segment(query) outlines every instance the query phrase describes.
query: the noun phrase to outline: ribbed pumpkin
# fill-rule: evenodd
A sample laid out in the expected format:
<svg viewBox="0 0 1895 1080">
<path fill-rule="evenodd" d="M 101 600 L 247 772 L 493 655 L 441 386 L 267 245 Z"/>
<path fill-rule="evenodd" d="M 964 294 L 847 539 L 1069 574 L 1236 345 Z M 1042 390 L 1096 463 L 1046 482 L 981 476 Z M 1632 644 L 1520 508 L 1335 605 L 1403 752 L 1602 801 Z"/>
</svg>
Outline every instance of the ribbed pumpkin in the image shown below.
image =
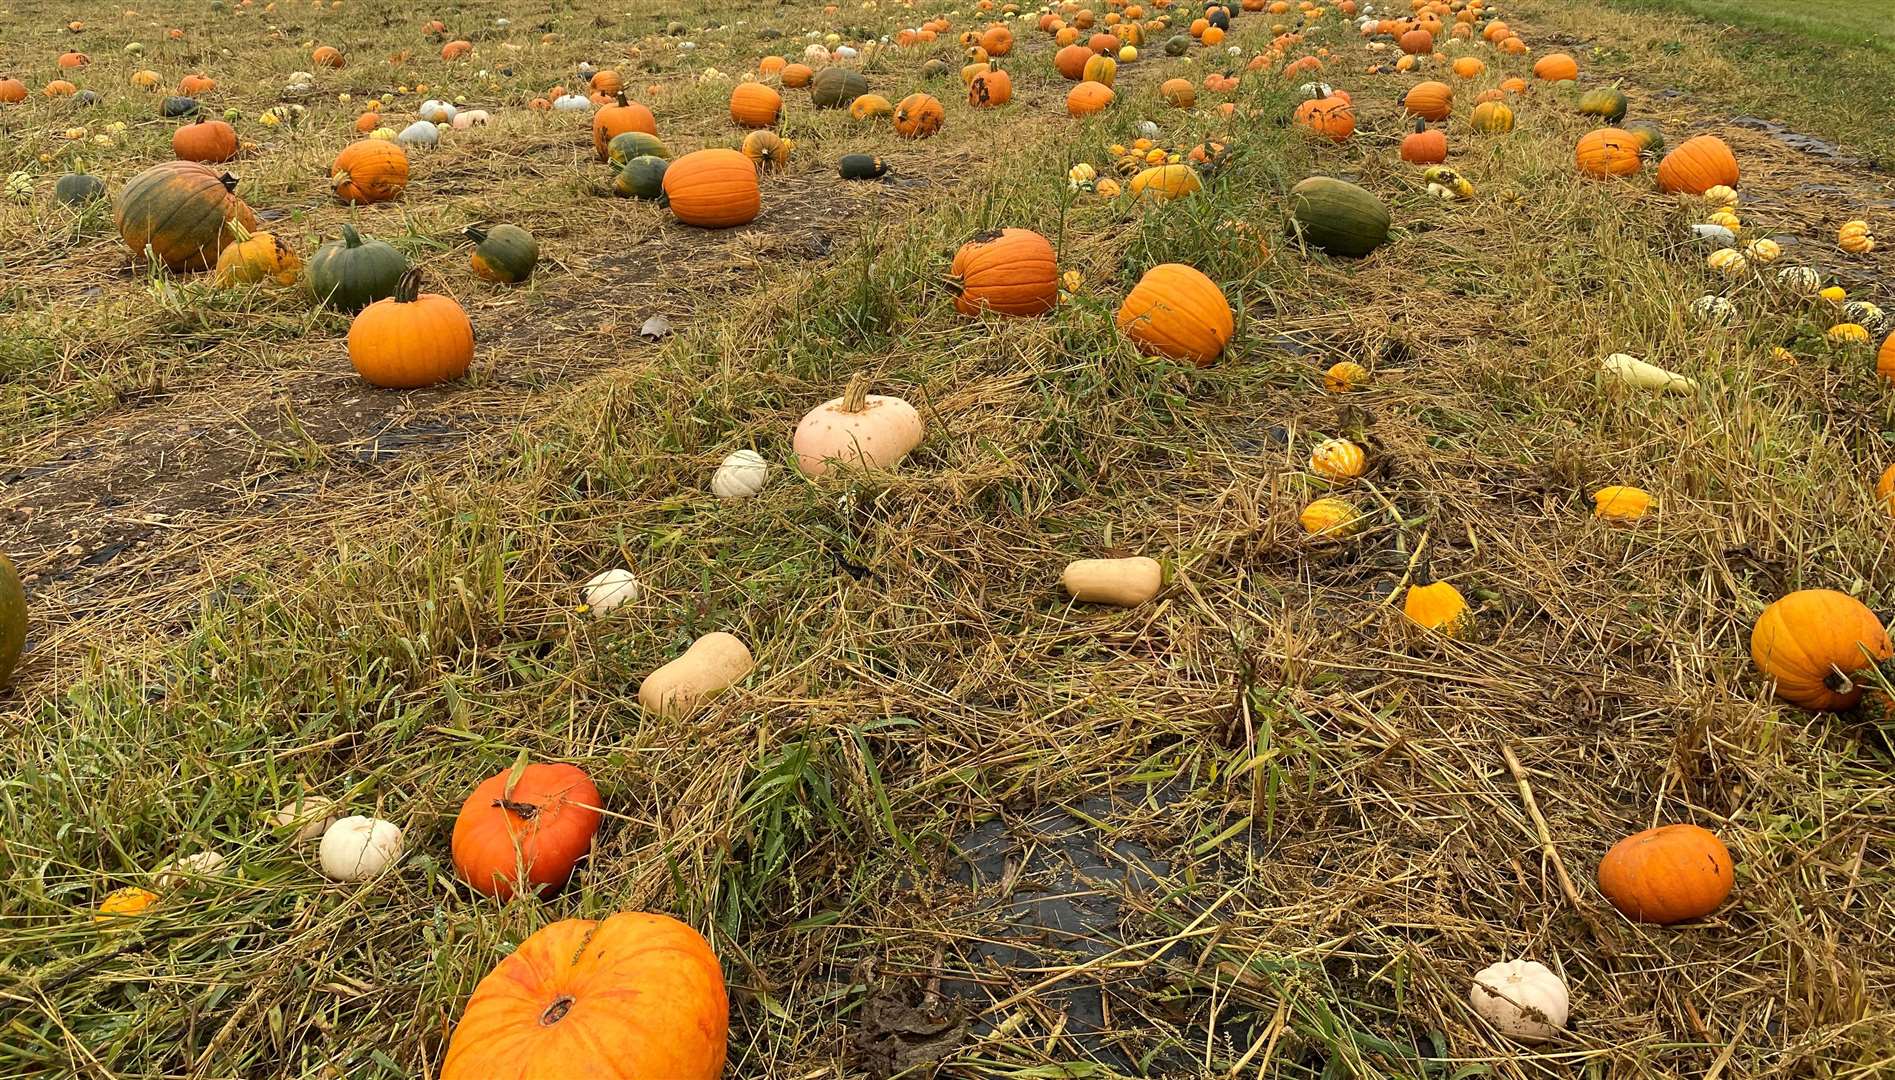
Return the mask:
<svg viewBox="0 0 1895 1080">
<path fill-rule="evenodd" d="M 1221 289 L 1202 272 L 1182 264 L 1170 263 L 1152 267 L 1141 277 L 1117 311 L 1116 324 L 1141 350 L 1204 367 L 1213 362 L 1226 348 L 1234 332 L 1233 312 Z"/>
<path fill-rule="evenodd" d="M 663 179 L 664 196 L 673 214 L 683 223 L 706 228 L 725 228 L 743 225 L 755 219 L 760 211 L 760 192 L 755 164 L 740 151 L 719 148 L 697 151 L 683 156 L 668 166 Z"/>
<path fill-rule="evenodd" d="M 393 200 L 402 194 L 409 177 L 409 163 L 405 151 L 391 140 L 370 138 L 358 140 L 345 147 L 332 162 L 330 179 L 338 198 L 350 204 L 370 204 Z"/>
<path fill-rule="evenodd" d="M 1297 123 L 1312 132 L 1340 142 L 1350 137 L 1355 129 L 1355 113 L 1353 103 L 1344 98 L 1332 96 L 1305 101 L 1295 109 L 1294 118 Z"/>
<path fill-rule="evenodd" d="M 1127 187 L 1133 197 L 1163 202 L 1182 197 L 1201 190 L 1202 184 L 1197 168 L 1180 163 L 1146 168 L 1135 175 Z"/>
<path fill-rule="evenodd" d="M 1109 87 L 1114 86 L 1117 72 L 1117 62 L 1113 57 L 1105 55 L 1095 55 L 1088 59 L 1082 70 L 1082 81 L 1099 83 Z"/>
<path fill-rule="evenodd" d="M 607 159 L 609 163 L 621 166 L 635 157 L 650 156 L 669 159 L 670 151 L 664 142 L 655 136 L 642 132 L 626 132 L 614 137 L 607 145 Z"/>
<path fill-rule="evenodd" d="M 657 133 L 655 118 L 649 109 L 640 103 L 632 102 L 621 92 L 616 95 L 616 102 L 598 109 L 594 115 L 592 123 L 592 138 L 598 160 L 605 161 L 609 158 L 608 146 L 616 136 L 629 132 L 639 132 L 656 137 Z"/>
<path fill-rule="evenodd" d="M 1452 113 L 1453 91 L 1448 84 L 1437 81 L 1425 81 L 1414 86 L 1403 99 L 1404 108 L 1409 112 L 1426 120 L 1439 122 L 1447 119 Z"/>
<path fill-rule="evenodd" d="M 239 141 L 234 128 L 222 120 L 200 119 L 175 130 L 172 139 L 173 154 L 178 160 L 212 163 L 228 161 L 237 156 Z"/>
<path fill-rule="evenodd" d="M 233 222 L 229 227 L 234 239 L 220 254 L 215 266 L 214 281 L 220 288 L 271 281 L 283 285 L 293 285 L 302 272 L 303 263 L 281 238 L 268 232 L 251 233 L 242 225 Z"/>
<path fill-rule="evenodd" d="M 0 685 L 4 685 L 10 678 L 23 651 L 27 628 L 26 602 L 22 584 L 14 563 L 5 554 L 0 554 Z"/>
<path fill-rule="evenodd" d="M 997 107 L 1011 101 L 1012 87 L 1010 74 L 1000 68 L 997 61 L 992 61 L 986 70 L 976 75 L 969 83 L 968 102 L 975 108 Z"/>
<path fill-rule="evenodd" d="M 1493 100 L 1481 103 L 1474 108 L 1470 118 L 1470 125 L 1474 130 L 1486 133 L 1505 133 L 1513 130 L 1515 115 L 1511 107 L 1501 101 Z"/>
<path fill-rule="evenodd" d="M 1404 137 L 1399 152 L 1401 159 L 1414 164 L 1438 164 L 1444 162 L 1447 155 L 1448 146 L 1445 133 L 1438 129 L 1429 129 L 1424 120 L 1416 119 L 1414 131 Z"/>
<path fill-rule="evenodd" d="M 369 305 L 354 317 L 348 336 L 348 351 L 351 362 L 363 379 L 379 387 L 402 389 L 425 387 L 464 376 L 473 358 L 474 340 L 472 325 L 461 306 L 448 296 L 420 293 L 420 272 L 412 269 L 404 275 L 394 295 Z"/>
<path fill-rule="evenodd" d="M 1687 140 L 1666 154 L 1659 164 L 1658 181 L 1661 190 L 1699 195 L 1713 187 L 1721 185 L 1735 188 L 1739 180 L 1739 165 L 1728 145 L 1720 138 L 1710 135 L 1700 135 Z"/>
<path fill-rule="evenodd" d="M 1306 179 L 1291 188 L 1288 213 L 1295 229 L 1305 241 L 1333 255 L 1359 257 L 1369 254 L 1386 241 L 1392 220 L 1387 209 L 1377 197 L 1359 186 L 1338 179 L 1317 176 Z"/>
<path fill-rule="evenodd" d="M 305 279 L 317 302 L 345 311 L 356 311 L 375 301 L 393 296 L 408 268 L 407 260 L 398 250 L 382 241 L 362 238 L 352 225 L 344 224 L 341 228 L 341 239 L 321 245 L 306 264 Z"/>
<path fill-rule="evenodd" d="M 234 194 L 237 179 L 195 162 L 171 161 L 154 166 L 133 177 L 120 192 L 116 208 L 116 224 L 121 237 L 136 256 L 147 252 L 168 269 L 181 271 L 202 270 L 211 267 L 234 236 L 228 225 L 233 222 L 247 229 L 256 229 L 258 220 L 245 202 Z"/>
<path fill-rule="evenodd" d="M 869 92 L 869 84 L 861 73 L 851 68 L 827 67 L 813 77 L 810 86 L 811 103 L 819 109 L 841 108 L 846 107 L 855 99 Z"/>
<path fill-rule="evenodd" d="M 1037 232 L 1016 227 L 979 235 L 959 248 L 950 267 L 949 288 L 954 292 L 956 309 L 963 314 L 978 315 L 983 309 L 1014 316 L 1036 316 L 1051 310 L 1057 304 L 1058 278 L 1056 256 L 1050 241 Z"/>
<path fill-rule="evenodd" d="M 540 257 L 537 241 L 527 230 L 510 224 L 501 224 L 485 230 L 470 225 L 463 233 L 476 245 L 470 256 L 471 268 L 477 277 L 500 284 L 514 284 L 527 280 Z"/>
<path fill-rule="evenodd" d="M 1602 118 L 1609 124 L 1617 124 L 1626 114 L 1629 105 L 1627 97 L 1617 86 L 1594 88 L 1581 95 L 1578 104 L 1579 114 Z"/>
<path fill-rule="evenodd" d="M 930 137 L 939 131 L 945 116 L 944 107 L 939 100 L 925 93 L 916 93 L 903 98 L 896 106 L 893 121 L 895 132 L 904 138 L 923 139 Z"/>
<path fill-rule="evenodd" d="M 729 110 L 732 119 L 741 126 L 749 128 L 760 128 L 775 125 L 781 110 L 782 102 L 780 94 L 772 88 L 756 82 L 738 83 L 731 93 Z"/>
<path fill-rule="evenodd" d="M 1600 128 L 1586 134 L 1578 142 L 1575 152 L 1575 163 L 1580 172 L 1597 177 L 1625 176 L 1637 173 L 1641 166 L 1641 140 L 1636 136 L 1618 128 Z"/>
<path fill-rule="evenodd" d="M 644 199 L 657 199 L 663 195 L 663 180 L 668 167 L 668 161 L 654 155 L 645 155 L 629 159 L 614 178 L 613 185 L 614 192 L 621 197 Z"/>
<path fill-rule="evenodd" d="M 1734 883 L 1734 867 L 1727 847 L 1714 833 L 1693 824 L 1672 824 L 1630 835 L 1614 845 L 1600 862 L 1597 872 L 1598 886 L 1609 901 L 1627 917 L 1644 922 L 1668 924 L 1699 918 L 1716 910 L 1731 893 Z"/>
<path fill-rule="evenodd" d="M 1753 627 L 1750 644 L 1753 661 L 1761 673 L 1775 681 L 1777 694 L 1785 700 L 1813 711 L 1842 711 L 1853 707 L 1861 698 L 1867 680 L 1855 677 L 1873 664 L 1895 656 L 1895 648 L 1879 619 L 1864 604 L 1845 594 L 1824 588 L 1792 592 L 1767 606 Z"/>
<path fill-rule="evenodd" d="M 791 63 L 786 65 L 779 75 L 781 83 L 785 88 L 798 89 L 806 87 L 810 84 L 814 76 L 814 70 L 808 65 L 801 63 Z"/>
<path fill-rule="evenodd" d="M 893 117 L 894 105 L 884 97 L 872 93 L 859 96 L 850 104 L 849 111 L 852 118 L 859 121 L 871 120 L 886 117 Z"/>
<path fill-rule="evenodd" d="M 477 985 L 449 1042 L 439 1080 L 719 1080 L 725 1069 L 729 1004 L 719 964 L 706 941 L 691 928 L 664 915 L 624 911 L 599 922 L 571 919 L 552 923 L 531 934 Z"/>
<path fill-rule="evenodd" d="M 454 825 L 451 841 L 452 859 L 462 879 L 478 892 L 503 900 L 510 898 L 523 881 L 539 896 L 565 885 L 579 859 L 587 854 L 602 819 L 600 793 L 584 771 L 570 764 L 529 763 L 515 775 L 512 769 L 501 771 L 480 783 L 463 803 Z"/>
</svg>

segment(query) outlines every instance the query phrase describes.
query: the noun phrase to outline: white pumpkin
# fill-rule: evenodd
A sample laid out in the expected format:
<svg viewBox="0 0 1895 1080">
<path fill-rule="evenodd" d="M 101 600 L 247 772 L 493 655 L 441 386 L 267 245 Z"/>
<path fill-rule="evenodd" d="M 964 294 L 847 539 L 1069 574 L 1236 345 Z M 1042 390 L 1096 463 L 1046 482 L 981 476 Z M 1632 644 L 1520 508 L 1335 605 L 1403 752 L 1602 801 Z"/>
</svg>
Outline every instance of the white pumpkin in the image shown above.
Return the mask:
<svg viewBox="0 0 1895 1080">
<path fill-rule="evenodd" d="M 1330 97 L 1333 93 L 1333 89 L 1329 84 L 1321 82 L 1307 82 L 1298 87 L 1298 93 L 1301 98 L 1307 100 L 1321 100 Z"/>
<path fill-rule="evenodd" d="M 1156 139 L 1160 134 L 1159 126 L 1154 122 L 1147 120 L 1139 122 L 1137 126 L 1138 134 L 1142 137 L 1150 139 Z"/>
<path fill-rule="evenodd" d="M 436 124 L 444 124 L 451 123 L 458 111 L 454 105 L 444 100 L 430 99 L 423 102 L 417 110 L 417 114 L 420 118 Z"/>
<path fill-rule="evenodd" d="M 854 47 L 843 45 L 836 48 L 832 55 L 838 60 L 846 61 L 853 60 L 858 56 L 858 52 Z"/>
<path fill-rule="evenodd" d="M 1569 996 L 1567 988 L 1558 975 L 1536 960 L 1513 960 L 1493 964 L 1476 975 L 1469 992 L 1470 1002 L 1478 1013 L 1504 1035 L 1525 1042 L 1541 1042 L 1555 1038 L 1564 1030 L 1569 1014 Z"/>
<path fill-rule="evenodd" d="M 587 97 L 577 94 L 569 93 L 556 98 L 553 104 L 553 109 L 560 111 L 589 111 L 592 107 L 592 103 Z"/>
<path fill-rule="evenodd" d="M 156 887 L 161 890 L 177 888 L 193 880 L 214 876 L 220 872 L 228 860 L 223 854 L 213 851 L 204 851 L 176 857 L 155 872 L 154 879 Z"/>
<path fill-rule="evenodd" d="M 406 145 L 427 146 L 435 145 L 439 138 L 439 130 L 434 123 L 424 120 L 417 120 L 402 130 L 397 137 L 398 142 Z"/>
<path fill-rule="evenodd" d="M 320 837 L 335 818 L 336 804 L 331 800 L 317 796 L 305 795 L 270 814 L 269 823 L 276 830 L 288 831 L 291 842 L 305 842 Z"/>
<path fill-rule="evenodd" d="M 762 490 L 768 480 L 769 466 L 766 460 L 753 450 L 744 449 L 733 452 L 725 457 L 713 475 L 710 488 L 716 496 L 723 499 L 735 499 L 753 496 Z"/>
<path fill-rule="evenodd" d="M 581 597 L 584 608 L 595 616 L 603 617 L 624 604 L 635 601 L 640 593 L 640 586 L 632 571 L 622 568 L 608 569 L 593 576 L 581 587 Z"/>
<path fill-rule="evenodd" d="M 1736 242 L 1736 234 L 1725 226 L 1707 223 L 1699 223 L 1692 226 L 1693 238 L 1701 243 L 1714 248 L 1731 248 Z"/>
<path fill-rule="evenodd" d="M 324 875 L 338 882 L 362 881 L 379 875 L 395 864 L 403 855 L 404 845 L 402 830 L 392 822 L 359 815 L 337 819 L 324 831 L 318 853 L 319 864 Z"/>
<path fill-rule="evenodd" d="M 457 114 L 452 121 L 452 128 L 457 131 L 463 131 L 475 126 L 484 126 L 490 122 L 490 114 L 484 110 L 468 110 Z"/>
</svg>

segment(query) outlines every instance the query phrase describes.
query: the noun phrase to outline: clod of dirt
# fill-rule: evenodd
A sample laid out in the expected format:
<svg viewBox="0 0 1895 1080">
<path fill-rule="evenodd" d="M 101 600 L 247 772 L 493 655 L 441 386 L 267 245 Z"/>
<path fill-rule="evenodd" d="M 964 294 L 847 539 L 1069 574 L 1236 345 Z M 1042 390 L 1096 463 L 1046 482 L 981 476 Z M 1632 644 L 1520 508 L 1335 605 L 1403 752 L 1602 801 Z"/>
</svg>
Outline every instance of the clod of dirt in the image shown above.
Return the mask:
<svg viewBox="0 0 1895 1080">
<path fill-rule="evenodd" d="M 911 1006 L 884 993 L 866 999 L 861 1011 L 861 1027 L 856 1036 L 855 1043 L 870 1077 L 881 1080 L 945 1059 L 963 1042 L 967 1033 L 967 1021 L 960 1008 L 942 1003 Z"/>
</svg>

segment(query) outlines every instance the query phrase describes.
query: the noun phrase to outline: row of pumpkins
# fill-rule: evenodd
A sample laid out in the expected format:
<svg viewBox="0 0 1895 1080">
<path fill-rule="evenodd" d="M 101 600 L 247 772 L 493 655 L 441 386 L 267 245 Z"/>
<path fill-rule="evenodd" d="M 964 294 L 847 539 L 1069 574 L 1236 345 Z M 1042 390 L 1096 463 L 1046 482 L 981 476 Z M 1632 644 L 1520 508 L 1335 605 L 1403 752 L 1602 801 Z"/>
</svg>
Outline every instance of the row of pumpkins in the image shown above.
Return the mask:
<svg viewBox="0 0 1895 1080">
<path fill-rule="evenodd" d="M 442 1075 L 453 1079 L 490 1075 L 495 1047 L 524 1048 L 582 1036 L 623 1074 L 709 1079 L 722 1075 L 729 1006 L 717 960 L 700 934 L 667 916 L 623 912 L 601 921 L 565 920 L 538 930 L 481 982 L 455 1030 Z M 462 805 L 451 840 L 455 865 L 470 888 L 502 899 L 521 887 L 540 895 L 563 885 L 597 836 L 604 797 L 576 766 L 522 762 L 478 785 Z M 289 260 L 257 225 L 228 180 L 202 165 L 172 162 L 140 175 L 120 198 L 119 223 L 128 244 L 179 270 L 222 264 L 235 246 L 233 278 L 283 277 Z M 1870 681 L 1867 659 L 1895 656 L 1873 613 L 1842 594 L 1810 590 L 1772 604 L 1753 630 L 1753 658 L 1786 699 L 1812 709 L 1853 707 Z M 353 359 L 363 318 L 393 311 L 363 332 L 364 353 L 393 371 L 415 369 L 413 349 L 448 340 L 457 356 L 473 347 L 465 316 L 450 299 L 422 295 L 399 253 L 346 231 L 343 240 L 312 258 L 308 272 L 336 259 L 352 260 L 325 295 L 339 306 L 364 308 L 350 334 Z M 1676 823 L 1627 837 L 1607 852 L 1597 872 L 1601 890 L 1627 917 L 1659 924 L 1697 919 L 1721 907 L 1735 883 L 1730 853 L 1714 833 Z M 1220 286 L 1193 267 L 1169 262 L 1147 269 L 1121 303 L 1115 321 L 1127 338 L 1148 353 L 1202 366 L 1217 361 L 1233 339 L 1234 313 Z M 895 467 L 924 440 L 921 414 L 900 397 L 871 394 L 859 375 L 842 395 L 809 412 L 792 435 L 799 466 L 806 474 Z M 950 270 L 954 304 L 963 314 L 1037 318 L 1059 305 L 1060 274 L 1051 241 L 1031 230 L 1008 228 L 973 238 L 956 253 Z M 745 151 L 710 150 L 666 162 L 658 186 L 682 221 L 709 212 L 699 223 L 722 228 L 752 219 L 758 165 L 789 149 L 759 139 Z M 1390 214 L 1374 194 L 1341 180 L 1314 176 L 1292 189 L 1287 210 L 1292 232 L 1305 244 L 1345 258 L 1370 254 L 1388 238 Z M 1499 1031 L 1526 1042 L 1556 1038 L 1568 1019 L 1567 989 L 1556 973 L 1532 960 L 1498 962 L 1474 977 L 1469 1000 Z M 370 817 L 331 818 L 332 807 L 307 799 L 284 811 L 278 823 L 302 839 L 321 838 L 318 862 L 337 880 L 362 880 L 392 867 L 402 853 L 399 827 Z M 686 716 L 752 671 L 751 651 L 732 634 L 710 633 L 641 684 L 640 702 L 656 711 Z M 1076 600 L 1123 605 L 1147 603 L 1164 588 L 1163 564 L 1139 558 L 1073 561 L 1061 581 Z M 358 203 L 397 197 L 406 179 L 406 156 L 385 141 L 365 140 L 346 149 L 332 170 L 339 196 Z M 595 113 L 593 140 L 598 156 L 622 167 L 643 158 L 668 159 L 648 110 L 619 99 Z M 1467 604 L 1444 581 L 1411 589 L 1405 609 L 1419 622 L 1452 634 L 1465 623 Z M 751 80 L 732 93 L 732 119 L 760 130 L 774 123 L 782 100 L 771 87 Z M 768 469 L 759 455 L 741 450 L 721 466 L 712 488 L 727 498 L 756 493 Z M 1311 470 L 1340 485 L 1363 473 L 1364 453 L 1346 440 L 1327 440 L 1312 452 Z M 603 617 L 637 595 L 629 571 L 610 571 L 586 584 L 586 609 Z M 223 860 L 200 853 L 173 861 L 162 884 L 216 873 Z M 1686 184 L 1725 178 L 1720 161 L 1693 153 L 1674 170 Z M 1056 37 L 1080 23 L 1081 9 L 1068 2 L 1039 20 Z M 1345 363 L 1328 373 L 1329 388 L 1346 392 L 1367 383 L 1367 370 Z M 111 914 L 146 910 L 158 897 L 143 891 L 107 898 Z M 1416 0 L 1416 11 L 1439 15 L 1484 11 L 1481 2 L 1428 5 Z M 1637 489 L 1606 490 L 1597 499 L 1601 516 L 1637 517 L 1612 512 Z M 852 105 L 862 96 L 846 75 L 823 80 Z M 629 988 L 641 1002 L 635 1013 L 616 1006 Z M 939 125 L 939 101 L 912 123 Z"/>
</svg>

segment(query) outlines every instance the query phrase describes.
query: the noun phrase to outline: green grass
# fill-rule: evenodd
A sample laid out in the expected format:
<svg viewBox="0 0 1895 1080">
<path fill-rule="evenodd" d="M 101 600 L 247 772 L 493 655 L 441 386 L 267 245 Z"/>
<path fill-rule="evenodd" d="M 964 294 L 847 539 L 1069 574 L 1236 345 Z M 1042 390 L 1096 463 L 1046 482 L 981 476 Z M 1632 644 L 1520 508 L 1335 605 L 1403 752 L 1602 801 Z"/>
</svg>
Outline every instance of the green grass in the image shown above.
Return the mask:
<svg viewBox="0 0 1895 1080">
<path fill-rule="evenodd" d="M 1895 3 L 1890 0 L 1856 0 L 1844 3 L 1796 3 L 1789 0 L 1611 0 L 1615 5 L 1638 10 L 1661 10 L 1687 14 L 1711 22 L 1743 28 L 1776 32 L 1795 38 L 1895 53 L 1895 36 L 1889 33 L 1890 22 L 1895 22 Z"/>
</svg>

